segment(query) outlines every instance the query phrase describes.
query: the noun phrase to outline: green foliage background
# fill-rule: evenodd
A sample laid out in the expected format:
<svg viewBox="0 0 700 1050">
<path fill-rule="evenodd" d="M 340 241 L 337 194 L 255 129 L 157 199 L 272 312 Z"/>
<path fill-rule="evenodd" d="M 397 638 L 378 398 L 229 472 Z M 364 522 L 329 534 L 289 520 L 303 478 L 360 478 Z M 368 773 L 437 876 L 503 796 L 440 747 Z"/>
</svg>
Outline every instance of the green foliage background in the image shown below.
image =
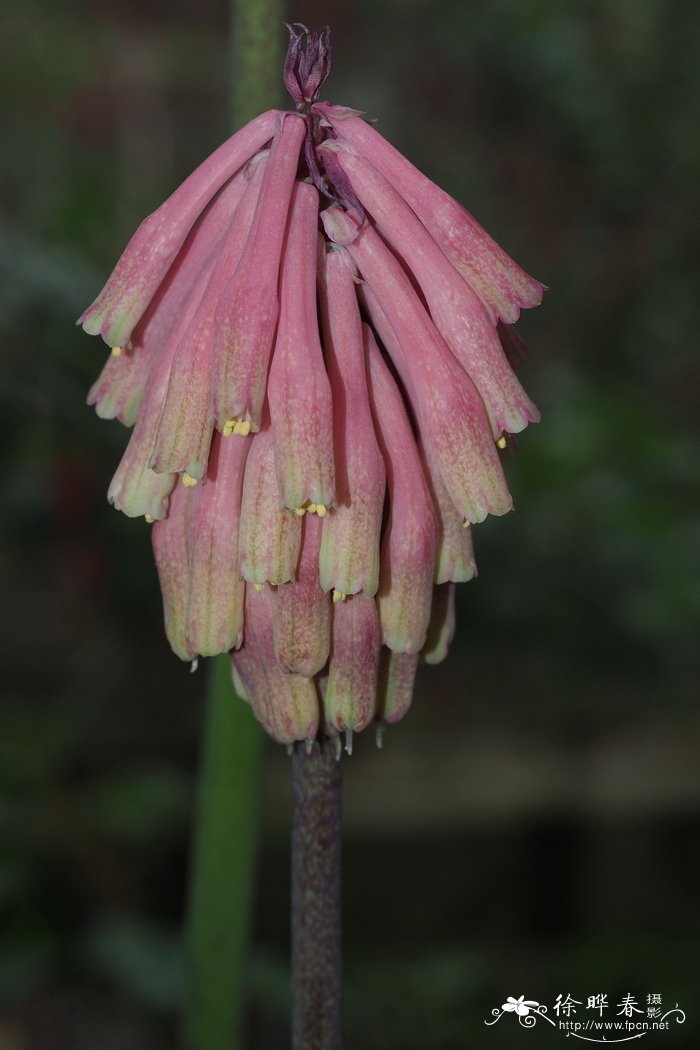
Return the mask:
<svg viewBox="0 0 700 1050">
<path fill-rule="evenodd" d="M 691 1046 L 697 1038 L 699 824 L 697 639 L 700 623 L 699 370 L 697 332 L 700 147 L 700 13 L 692 2 L 646 0 L 318 3 L 300 0 L 289 17 L 333 28 L 336 59 L 327 97 L 365 110 L 407 155 L 466 204 L 517 260 L 551 287 L 543 307 L 521 321 L 532 350 L 523 381 L 543 411 L 543 423 L 523 434 L 508 468 L 518 512 L 477 529 L 480 578 L 459 590 L 459 629 L 449 661 L 421 676 L 413 712 L 377 753 L 368 735 L 346 767 L 348 1046 L 416 1048 L 502 1047 L 533 1036 L 482 1022 L 510 994 L 552 1004 L 557 994 L 662 994 L 688 1011 L 687 1024 L 664 1036 L 666 1046 Z M 0 432 L 3 454 L 0 560 L 2 587 L 0 1042 L 1 1050 L 155 1050 L 172 1045 L 182 988 L 180 929 L 203 688 L 170 654 L 162 634 L 157 585 L 144 525 L 115 515 L 103 497 L 127 435 L 117 424 L 100 423 L 83 404 L 105 350 L 72 325 L 95 294 L 134 227 L 227 133 L 227 19 L 226 5 L 28 0 L 4 13 L 0 65 L 2 166 L 0 172 Z M 249 1031 L 250 1048 L 286 1045 L 288 767 L 285 755 L 270 745 L 266 768 Z"/>
</svg>

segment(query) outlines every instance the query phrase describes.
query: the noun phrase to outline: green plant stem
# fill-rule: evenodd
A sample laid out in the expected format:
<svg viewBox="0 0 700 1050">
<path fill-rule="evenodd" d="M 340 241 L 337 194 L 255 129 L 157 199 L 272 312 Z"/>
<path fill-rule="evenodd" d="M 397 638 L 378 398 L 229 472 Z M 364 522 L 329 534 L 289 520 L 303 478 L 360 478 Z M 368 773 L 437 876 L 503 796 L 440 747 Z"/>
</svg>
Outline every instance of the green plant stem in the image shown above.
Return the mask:
<svg viewBox="0 0 700 1050">
<path fill-rule="evenodd" d="M 295 746 L 292 758 L 293 778 L 292 878 L 292 1050 L 340 1050 L 342 1043 L 342 965 L 341 942 L 341 763 L 336 758 L 334 741 L 323 740 L 308 751 L 302 743 Z"/>
<path fill-rule="evenodd" d="M 225 654 L 211 661 L 208 703 L 204 736 L 198 812 L 194 842 L 188 932 L 189 980 L 186 1026 L 186 1046 L 195 1050 L 234 1050 L 239 1044 L 248 980 L 247 954 L 257 840 L 258 806 L 262 734 L 248 706 L 235 695 L 231 682 L 230 658 Z"/>
<path fill-rule="evenodd" d="M 238 127 L 250 120 L 259 113 L 271 107 L 283 105 L 282 72 L 287 35 L 283 25 L 286 5 L 283 0 L 232 0 L 232 90 L 232 116 L 234 125 Z"/>
</svg>

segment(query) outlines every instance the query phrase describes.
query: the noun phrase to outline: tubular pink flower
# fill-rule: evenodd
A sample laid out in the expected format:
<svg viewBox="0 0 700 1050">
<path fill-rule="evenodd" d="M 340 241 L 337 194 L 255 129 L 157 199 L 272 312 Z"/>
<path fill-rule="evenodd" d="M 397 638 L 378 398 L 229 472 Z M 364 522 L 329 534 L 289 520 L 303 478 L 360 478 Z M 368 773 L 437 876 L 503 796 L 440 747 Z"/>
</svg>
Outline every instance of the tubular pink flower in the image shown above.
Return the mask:
<svg viewBox="0 0 700 1050">
<path fill-rule="evenodd" d="M 94 405 L 98 416 L 103 419 L 112 419 L 116 418 L 126 426 L 132 426 L 137 418 L 149 370 L 152 362 L 148 354 L 128 349 L 117 355 L 110 354 L 97 380 L 90 389 L 87 401 L 88 405 Z"/>
<path fill-rule="evenodd" d="M 241 513 L 240 566 L 244 579 L 257 586 L 269 582 L 274 585 L 284 584 L 294 579 L 300 551 L 302 531 L 302 517 L 287 509 L 280 509 L 272 433 L 269 427 L 253 435 L 245 472 Z"/>
<path fill-rule="evenodd" d="M 208 656 L 227 651 L 241 643 L 244 618 L 244 582 L 238 566 L 239 526 L 244 469 L 250 446 L 246 441 L 229 441 L 217 434 L 212 443 L 206 482 L 197 486 L 192 493 L 193 508 L 190 519 L 188 535 L 189 561 L 189 597 L 186 632 L 189 644 L 196 654 Z"/>
<path fill-rule="evenodd" d="M 465 582 L 476 576 L 471 530 L 464 527 L 468 523 L 463 520 L 451 498 L 441 474 L 438 459 L 432 446 L 420 439 L 419 448 L 424 474 L 430 490 L 438 526 L 438 541 L 435 568 L 435 584 L 447 581 Z M 362 297 L 377 332 L 383 343 L 394 357 L 400 356 L 401 350 L 397 343 L 396 336 L 375 298 L 368 289 L 364 287 Z"/>
<path fill-rule="evenodd" d="M 158 354 L 166 343 L 192 292 L 192 288 L 205 266 L 212 265 L 247 183 L 241 172 L 230 181 L 204 211 L 189 233 L 177 257 L 134 330 L 128 346 L 114 348 L 98 380 L 90 390 L 87 403 L 96 405 L 97 414 L 104 418 L 118 418 L 126 425 L 132 425 L 138 413 L 148 374 Z"/>
<path fill-rule="evenodd" d="M 215 265 L 234 215 L 248 185 L 247 164 L 221 190 L 206 207 L 193 225 L 176 257 L 133 332 L 130 342 L 135 348 L 144 347 L 151 351 L 163 346 L 177 321 L 203 268 Z"/>
<path fill-rule="evenodd" d="M 194 479 L 201 479 L 205 473 L 214 424 L 211 408 L 212 349 L 216 311 L 226 286 L 239 263 L 252 222 L 265 164 L 264 157 L 253 169 L 248 185 L 234 214 L 228 231 L 224 239 L 211 277 L 198 308 L 176 351 L 171 368 L 167 392 L 150 464 L 155 471 L 185 472 Z"/>
<path fill-rule="evenodd" d="M 158 210 L 143 221 L 127 246 L 104 289 L 78 321 L 89 335 L 101 334 L 108 345 L 121 347 L 129 343 L 133 330 L 169 270 L 195 221 L 212 198 L 231 177 L 276 133 L 280 119 L 279 112 L 272 110 L 257 117 L 229 139 L 189 176 Z"/>
<path fill-rule="evenodd" d="M 417 663 L 443 660 L 455 630 L 455 583 L 476 576 L 471 525 L 512 508 L 500 457 L 508 435 L 540 417 L 510 369 L 524 358 L 524 343 L 511 327 L 521 308 L 539 303 L 544 286 L 526 275 L 462 208 L 409 163 L 353 110 L 317 101 L 333 57 L 329 30 L 314 34 L 294 23 L 283 75 L 298 111 L 264 113 L 216 151 L 135 233 L 102 292 L 80 320 L 114 347 L 88 398 L 98 414 L 134 428 L 107 495 L 118 509 L 151 521 L 168 640 L 182 660 L 231 650 L 233 681 L 267 731 L 280 743 L 348 735 L 376 720 L 392 724 L 410 707 Z"/>
<path fill-rule="evenodd" d="M 436 463 L 431 463 L 430 454 L 424 445 L 421 445 L 421 454 L 433 499 L 438 525 L 438 542 L 434 581 L 437 585 L 447 582 L 468 582 L 478 574 L 474 557 L 472 529 L 465 526 L 451 499 Z"/>
<path fill-rule="evenodd" d="M 130 517 L 144 517 L 150 521 L 160 520 L 167 515 L 169 497 L 177 480 L 177 474 L 157 474 L 149 469 L 144 458 L 144 449 L 150 442 L 153 428 L 149 428 L 146 422 L 139 428 L 140 419 L 136 425 L 126 449 L 108 489 L 108 500 L 114 507 Z"/>
<path fill-rule="evenodd" d="M 259 429 L 269 362 L 278 315 L 278 279 L 286 222 L 306 126 L 302 118 L 294 114 L 283 114 L 279 131 L 273 141 L 263 179 L 252 228 L 237 270 L 225 288 L 216 313 L 213 354 L 212 399 L 214 416 L 219 430 L 236 422 L 250 422 L 253 430 Z"/>
<path fill-rule="evenodd" d="M 294 190 L 282 270 L 280 318 L 268 383 L 268 393 L 278 482 L 281 505 L 303 513 L 305 509 L 323 514 L 335 501 L 332 398 L 318 331 L 316 296 L 318 193 L 310 184 L 297 183 Z"/>
<path fill-rule="evenodd" d="M 319 289 L 326 361 L 333 395 L 333 422 L 336 484 L 336 506 L 324 519 L 320 559 L 320 583 L 324 590 L 334 590 L 338 595 L 353 594 L 361 590 L 370 598 L 376 593 L 379 583 L 379 551 L 385 489 L 385 467 L 373 426 L 369 403 L 362 327 L 356 295 L 352 263 L 343 249 L 327 253 L 322 241 L 319 268 Z"/>
<path fill-rule="evenodd" d="M 373 718 L 376 710 L 378 669 L 381 644 L 376 602 L 362 594 L 356 594 L 334 604 L 331 643 L 331 654 L 327 687 L 323 703 L 326 727 L 339 732 L 360 730 L 366 727 Z"/>
<path fill-rule="evenodd" d="M 295 579 L 277 590 L 277 610 L 274 628 L 274 641 L 276 657 L 283 670 L 311 677 L 321 670 L 328 660 L 330 645 L 331 615 L 331 597 L 319 587 L 319 552 L 321 544 L 322 520 L 315 514 L 305 514 L 303 520 L 303 533 L 301 551 Z"/>
<path fill-rule="evenodd" d="M 427 664 L 436 664 L 442 662 L 446 657 L 455 632 L 455 583 L 448 582 L 434 588 L 433 605 L 426 643 L 421 655 Z"/>
<path fill-rule="evenodd" d="M 510 324 L 519 318 L 520 309 L 540 305 L 545 286 L 527 275 L 496 243 L 466 210 L 416 168 L 355 111 L 318 102 L 314 108 L 329 124 L 340 141 L 347 143 L 370 160 L 407 202 L 448 258 L 476 292 L 494 317 Z"/>
<path fill-rule="evenodd" d="M 483 404 L 470 380 L 453 359 L 421 303 L 401 266 L 371 226 L 365 225 L 347 245 L 347 249 L 377 300 L 396 336 L 390 352 L 411 398 L 425 442 L 432 447 L 446 486 L 457 508 L 466 520 L 479 523 L 489 514 L 504 514 L 513 507 Z M 346 213 L 333 205 L 322 214 L 329 237 L 350 240 L 354 224 Z"/>
<path fill-rule="evenodd" d="M 255 715 L 274 739 L 285 744 L 306 739 L 314 740 L 319 728 L 320 705 L 314 679 L 283 672 L 275 657 L 273 641 L 273 629 L 276 607 L 276 594 L 268 584 L 260 592 L 253 586 L 246 584 L 244 646 L 239 650 L 231 652 L 233 663 L 248 693 Z"/>
<path fill-rule="evenodd" d="M 189 525 L 194 493 L 183 486 L 177 486 L 170 501 L 167 517 L 154 522 L 152 530 L 152 543 L 162 594 L 166 635 L 175 654 L 185 661 L 190 661 L 197 655 L 187 636 L 187 614 L 189 602 Z"/>
<path fill-rule="evenodd" d="M 383 238 L 402 259 L 417 280 L 424 295 L 435 326 L 475 385 L 485 405 L 496 440 L 505 431 L 512 433 L 520 432 L 531 422 L 539 420 L 539 413 L 525 393 L 509 365 L 486 308 L 468 283 L 463 279 L 400 194 L 365 157 L 331 143 L 323 147 L 336 151 L 336 158 L 364 207 L 370 212 Z"/>
<path fill-rule="evenodd" d="M 383 649 L 380 657 L 378 688 L 378 714 L 385 723 L 392 724 L 403 718 L 411 704 L 415 677 L 419 660 L 418 654 L 409 652 L 395 652 L 390 649 Z"/>
<path fill-rule="evenodd" d="M 373 415 L 386 465 L 389 499 L 389 512 L 382 543 L 382 567 L 378 604 L 383 641 L 390 649 L 401 652 L 418 652 L 423 645 L 429 620 L 438 541 L 437 524 L 431 497 L 412 430 L 398 389 L 369 329 L 364 328 Z"/>
<path fill-rule="evenodd" d="M 177 478 L 176 474 L 157 474 L 148 467 L 166 394 L 171 365 L 177 347 L 197 309 L 211 272 L 210 267 L 205 267 L 202 271 L 186 305 L 170 336 L 151 368 L 138 418 L 127 448 L 108 491 L 108 500 L 130 517 L 147 515 L 154 519 L 164 518 L 167 509 L 167 498 Z"/>
<path fill-rule="evenodd" d="M 399 264 L 370 227 L 348 249 L 360 263 L 369 284 L 362 294 L 374 326 L 398 370 L 417 419 L 422 438 L 462 519 L 471 522 L 482 522 L 489 513 L 500 515 L 512 509 L 512 503 L 484 407 L 471 381 L 452 358 L 419 301 Z M 355 244 L 368 242 L 367 250 L 361 250 Z"/>
</svg>

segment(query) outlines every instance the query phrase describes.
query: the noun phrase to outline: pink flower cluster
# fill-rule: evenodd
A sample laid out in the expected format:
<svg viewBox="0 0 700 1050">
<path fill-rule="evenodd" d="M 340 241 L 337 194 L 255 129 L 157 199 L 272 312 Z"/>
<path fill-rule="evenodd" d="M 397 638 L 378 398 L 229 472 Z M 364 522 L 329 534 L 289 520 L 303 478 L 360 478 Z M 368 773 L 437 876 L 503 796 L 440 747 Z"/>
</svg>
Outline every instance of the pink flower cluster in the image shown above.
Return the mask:
<svg viewBox="0 0 700 1050">
<path fill-rule="evenodd" d="M 139 227 L 102 292 L 78 322 L 114 348 L 88 399 L 101 415 L 135 427 L 109 490 L 110 501 L 127 514 L 151 520 L 169 643 L 184 660 L 231 650 L 235 684 L 275 740 L 288 742 L 360 730 L 376 719 L 398 721 L 410 704 L 417 663 L 442 660 L 454 631 L 454 585 L 475 575 L 470 525 L 512 509 L 499 455 L 508 434 L 519 432 L 539 415 L 514 375 L 506 353 L 520 309 L 539 304 L 544 287 L 521 271 L 463 208 L 422 174 L 353 110 L 316 101 L 331 62 L 328 36 L 303 34 L 295 26 L 284 73 L 298 112 L 266 111 L 220 147 Z"/>
</svg>

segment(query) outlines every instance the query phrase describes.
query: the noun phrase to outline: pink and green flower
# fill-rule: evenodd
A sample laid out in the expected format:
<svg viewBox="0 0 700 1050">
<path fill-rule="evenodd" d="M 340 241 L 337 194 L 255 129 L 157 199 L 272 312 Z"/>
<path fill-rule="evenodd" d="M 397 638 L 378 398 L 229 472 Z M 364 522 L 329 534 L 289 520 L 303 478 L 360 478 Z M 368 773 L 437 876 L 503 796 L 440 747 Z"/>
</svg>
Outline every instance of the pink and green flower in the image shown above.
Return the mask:
<svg viewBox="0 0 700 1050">
<path fill-rule="evenodd" d="M 98 414 L 134 428 L 108 493 L 116 508 L 151 522 L 170 645 L 183 660 L 230 651 L 235 684 L 268 732 L 281 743 L 338 736 L 402 718 L 410 705 L 417 665 L 444 659 L 455 629 L 455 584 L 475 577 L 472 527 L 513 508 L 500 457 L 507 438 L 540 418 L 509 364 L 521 345 L 512 327 L 522 309 L 539 305 L 544 287 L 518 267 L 466 210 L 413 166 L 356 110 L 318 101 L 331 61 L 329 33 L 311 34 L 294 25 L 283 75 L 297 109 L 263 113 L 221 146 L 138 228 L 102 292 L 78 321 L 89 334 L 101 334 L 112 351 L 88 398 Z"/>
</svg>

